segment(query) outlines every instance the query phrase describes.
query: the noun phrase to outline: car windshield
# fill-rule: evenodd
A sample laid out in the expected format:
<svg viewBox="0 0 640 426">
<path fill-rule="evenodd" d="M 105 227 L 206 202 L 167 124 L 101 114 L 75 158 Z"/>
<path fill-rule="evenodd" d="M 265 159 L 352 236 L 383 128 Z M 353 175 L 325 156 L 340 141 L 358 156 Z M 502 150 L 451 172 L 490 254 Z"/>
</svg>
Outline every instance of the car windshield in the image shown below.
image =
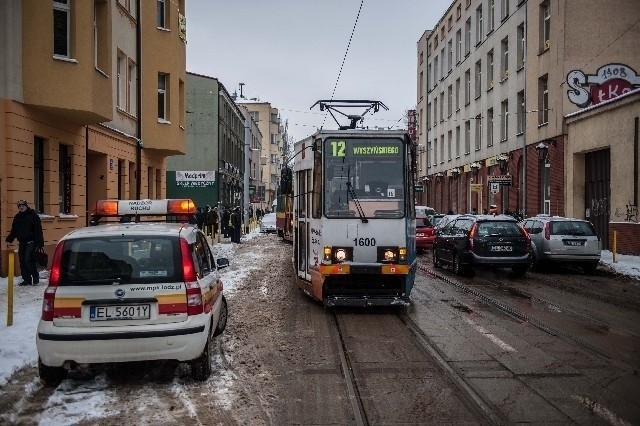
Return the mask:
<svg viewBox="0 0 640 426">
<path fill-rule="evenodd" d="M 180 264 L 180 254 L 177 238 L 138 236 L 128 236 L 126 237 L 99 238 L 68 240 L 64 242 L 61 264 L 60 286 L 75 285 L 110 285 L 114 283 L 161 283 L 182 281 L 182 270 L 175 266 Z"/>
<path fill-rule="evenodd" d="M 561 235 L 584 236 L 596 236 L 595 232 L 592 226 L 589 222 L 579 221 L 565 221 L 557 221 L 551 222 L 550 235 Z"/>
<path fill-rule="evenodd" d="M 264 215 L 262 219 L 262 222 L 267 223 L 275 223 L 276 221 L 276 214 L 274 213 L 269 213 L 265 215 Z"/>
<path fill-rule="evenodd" d="M 324 145 L 325 183 L 324 204 L 326 217 L 336 218 L 343 217 L 358 217 L 358 202 L 365 218 L 399 218 L 405 216 L 405 181 L 407 177 L 404 162 L 404 142 L 400 139 L 327 138 Z"/>
</svg>

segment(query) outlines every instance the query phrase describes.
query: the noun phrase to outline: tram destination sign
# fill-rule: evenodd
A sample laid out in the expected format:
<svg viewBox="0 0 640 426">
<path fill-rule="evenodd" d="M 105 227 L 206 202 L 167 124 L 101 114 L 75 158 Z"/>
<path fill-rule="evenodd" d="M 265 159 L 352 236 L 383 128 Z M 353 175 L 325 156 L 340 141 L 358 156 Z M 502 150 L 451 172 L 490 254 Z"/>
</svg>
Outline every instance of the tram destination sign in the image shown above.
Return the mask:
<svg viewBox="0 0 640 426">
<path fill-rule="evenodd" d="M 496 183 L 502 186 L 511 186 L 512 184 L 512 176 L 510 175 L 494 175 L 492 176 L 488 176 L 488 184 Z"/>
</svg>

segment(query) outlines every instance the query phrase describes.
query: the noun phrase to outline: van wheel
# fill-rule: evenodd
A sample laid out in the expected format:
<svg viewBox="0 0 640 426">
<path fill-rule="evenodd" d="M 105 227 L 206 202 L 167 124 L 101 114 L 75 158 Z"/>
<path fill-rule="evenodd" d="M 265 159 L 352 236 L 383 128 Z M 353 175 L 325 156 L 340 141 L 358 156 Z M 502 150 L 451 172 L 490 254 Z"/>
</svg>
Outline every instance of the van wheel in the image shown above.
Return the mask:
<svg viewBox="0 0 640 426">
<path fill-rule="evenodd" d="M 227 322 L 228 314 L 228 308 L 226 298 L 222 295 L 222 300 L 219 319 L 214 330 L 214 336 L 218 336 L 225 330 Z"/>
<path fill-rule="evenodd" d="M 202 354 L 195 359 L 191 361 L 191 375 L 194 380 L 199 381 L 204 381 L 208 379 L 212 371 L 210 355 L 211 355 L 212 341 L 211 336 L 212 335 L 208 334 L 206 343 L 204 348 Z"/>
<path fill-rule="evenodd" d="M 67 376 L 67 370 L 63 367 L 53 367 L 43 364 L 40 358 L 38 358 L 38 366 L 39 376 L 42 381 L 46 387 L 57 387 Z"/>
<path fill-rule="evenodd" d="M 589 262 L 582 265 L 582 268 L 585 274 L 590 275 L 596 274 L 595 273 L 598 266 L 599 262 Z"/>
</svg>

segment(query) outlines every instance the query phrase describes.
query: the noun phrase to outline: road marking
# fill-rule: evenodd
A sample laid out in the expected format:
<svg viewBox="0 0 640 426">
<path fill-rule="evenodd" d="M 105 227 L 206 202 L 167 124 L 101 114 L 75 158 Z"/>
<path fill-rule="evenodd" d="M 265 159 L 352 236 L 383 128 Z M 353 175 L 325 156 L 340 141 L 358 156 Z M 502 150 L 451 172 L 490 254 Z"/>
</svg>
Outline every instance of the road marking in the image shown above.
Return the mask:
<svg viewBox="0 0 640 426">
<path fill-rule="evenodd" d="M 480 333 L 484 335 L 490 340 L 498 346 L 505 352 L 516 352 L 516 350 L 505 342 L 493 334 L 489 332 L 481 326 L 475 323 L 470 319 L 465 317 L 464 320 L 466 322 L 470 325 Z"/>
<path fill-rule="evenodd" d="M 585 396 L 572 395 L 573 398 L 587 407 L 589 410 L 598 415 L 608 422 L 613 425 L 629 425 L 631 424 L 620 418 L 612 412 L 605 407 Z"/>
</svg>

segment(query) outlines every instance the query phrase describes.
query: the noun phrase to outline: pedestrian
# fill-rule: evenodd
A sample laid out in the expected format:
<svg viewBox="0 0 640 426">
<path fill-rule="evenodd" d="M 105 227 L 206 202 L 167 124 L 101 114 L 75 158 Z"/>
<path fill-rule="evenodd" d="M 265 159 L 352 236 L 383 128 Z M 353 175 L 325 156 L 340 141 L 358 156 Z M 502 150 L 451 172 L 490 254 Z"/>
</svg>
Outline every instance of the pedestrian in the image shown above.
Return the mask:
<svg viewBox="0 0 640 426">
<path fill-rule="evenodd" d="M 233 211 L 230 216 L 231 225 L 232 229 L 231 230 L 231 241 L 234 243 L 240 243 L 241 225 L 241 216 L 240 207 L 235 207 Z"/>
<path fill-rule="evenodd" d="M 474 208 L 472 208 L 472 210 L 470 214 L 475 215 L 477 214 L 477 210 L 474 206 Z"/>
<path fill-rule="evenodd" d="M 219 217 L 217 209 L 217 206 L 214 206 L 209 213 L 209 218 L 212 228 L 212 238 L 216 238 L 215 237 L 218 232 L 219 221 Z"/>
<path fill-rule="evenodd" d="M 204 210 L 204 214 L 205 218 L 204 217 L 205 229 L 205 235 L 207 236 L 211 236 L 212 234 L 212 224 L 210 215 L 211 209 L 210 205 L 207 205 Z"/>
<path fill-rule="evenodd" d="M 203 230 L 205 220 L 205 216 L 203 212 L 201 207 L 198 207 L 195 214 L 196 218 L 196 222 L 199 229 L 202 230 Z"/>
<path fill-rule="evenodd" d="M 222 214 L 222 222 L 221 227 L 222 225 L 222 231 L 224 238 L 228 238 L 229 236 L 229 229 L 230 213 L 228 207 L 225 206 L 224 210 Z"/>
<path fill-rule="evenodd" d="M 44 247 L 44 242 L 42 226 L 40 218 L 37 212 L 29 207 L 27 201 L 23 200 L 19 200 L 17 204 L 19 212 L 14 216 L 10 233 L 6 239 L 6 243 L 11 243 L 17 238 L 19 245 L 18 254 L 21 273 L 22 281 L 19 285 L 37 285 L 39 282 L 39 274 L 37 268 L 35 256 L 35 251 Z"/>
<path fill-rule="evenodd" d="M 449 209 L 447 213 L 447 215 L 451 215 L 455 214 L 453 210 L 451 209 Z"/>
</svg>

